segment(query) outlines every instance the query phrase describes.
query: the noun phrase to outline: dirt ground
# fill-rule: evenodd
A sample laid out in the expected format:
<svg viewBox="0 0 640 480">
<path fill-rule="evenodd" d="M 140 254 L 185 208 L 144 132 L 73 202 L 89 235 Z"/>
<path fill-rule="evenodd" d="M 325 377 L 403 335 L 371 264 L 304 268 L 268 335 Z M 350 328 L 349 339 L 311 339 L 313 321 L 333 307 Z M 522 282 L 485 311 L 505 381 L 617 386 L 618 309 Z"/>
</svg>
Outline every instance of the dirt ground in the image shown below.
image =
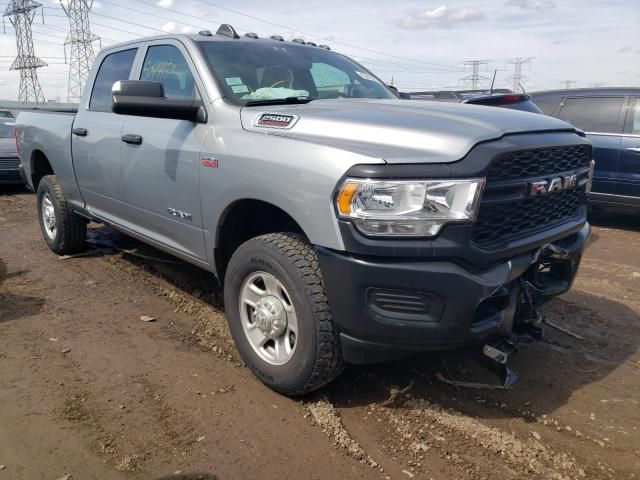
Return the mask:
<svg viewBox="0 0 640 480">
<path fill-rule="evenodd" d="M 337 382 L 317 393 L 296 401 L 282 397 L 263 387 L 239 361 L 227 331 L 219 292 L 211 275 L 99 225 L 90 231 L 91 254 L 81 258 L 60 259 L 46 248 L 37 225 L 34 196 L 23 190 L 0 189 L 0 480 L 175 479 L 492 479 L 640 479 L 640 221 L 630 218 L 596 218 L 593 236 L 573 291 L 545 306 L 544 315 L 581 338 L 548 328 L 545 341 L 521 349 L 513 364 L 521 379 L 511 391 L 461 389 L 441 382 L 437 377 L 477 380 L 485 374 L 462 353 L 431 354 L 377 366 L 350 367 Z M 140 321 L 143 314 L 157 319 L 151 322 Z"/>
</svg>

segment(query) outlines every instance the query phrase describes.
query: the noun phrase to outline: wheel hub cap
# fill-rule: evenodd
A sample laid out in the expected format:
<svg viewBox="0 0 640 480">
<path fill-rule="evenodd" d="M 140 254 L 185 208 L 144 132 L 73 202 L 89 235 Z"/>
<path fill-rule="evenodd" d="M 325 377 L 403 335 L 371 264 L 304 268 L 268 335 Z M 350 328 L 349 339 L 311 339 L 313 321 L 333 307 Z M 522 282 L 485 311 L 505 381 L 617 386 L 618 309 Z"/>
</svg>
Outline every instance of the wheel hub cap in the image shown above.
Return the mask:
<svg viewBox="0 0 640 480">
<path fill-rule="evenodd" d="M 270 339 L 275 339 L 285 332 L 287 325 L 287 319 L 283 304 L 279 299 L 273 296 L 267 296 L 258 301 L 253 312 L 253 318 L 258 328 L 264 336 Z"/>
<path fill-rule="evenodd" d="M 42 199 L 42 217 L 45 229 L 46 234 L 51 238 L 55 238 L 56 232 L 56 220 L 55 211 L 52 200 L 46 192 Z"/>
</svg>

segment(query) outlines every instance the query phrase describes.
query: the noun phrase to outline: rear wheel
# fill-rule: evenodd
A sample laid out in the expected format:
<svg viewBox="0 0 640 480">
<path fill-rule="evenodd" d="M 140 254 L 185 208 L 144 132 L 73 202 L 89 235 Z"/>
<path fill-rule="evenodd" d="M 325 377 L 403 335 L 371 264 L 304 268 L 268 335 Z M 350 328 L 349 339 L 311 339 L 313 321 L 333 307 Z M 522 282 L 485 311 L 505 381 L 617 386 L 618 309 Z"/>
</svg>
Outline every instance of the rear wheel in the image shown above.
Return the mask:
<svg viewBox="0 0 640 480">
<path fill-rule="evenodd" d="M 85 249 L 86 227 L 87 223 L 85 219 L 72 212 L 67 203 L 62 190 L 54 175 L 49 175 L 42 178 L 38 185 L 37 194 L 38 215 L 43 237 L 51 250 L 60 255 L 76 253 Z"/>
<path fill-rule="evenodd" d="M 239 351 L 247 365 L 260 380 L 272 389 L 287 395 L 300 395 L 321 387 L 338 376 L 343 365 L 339 341 L 333 323 L 322 281 L 322 277 L 314 249 L 301 235 L 292 233 L 276 233 L 257 237 L 246 242 L 238 248 L 231 258 L 225 278 L 225 308 L 230 330 Z"/>
</svg>

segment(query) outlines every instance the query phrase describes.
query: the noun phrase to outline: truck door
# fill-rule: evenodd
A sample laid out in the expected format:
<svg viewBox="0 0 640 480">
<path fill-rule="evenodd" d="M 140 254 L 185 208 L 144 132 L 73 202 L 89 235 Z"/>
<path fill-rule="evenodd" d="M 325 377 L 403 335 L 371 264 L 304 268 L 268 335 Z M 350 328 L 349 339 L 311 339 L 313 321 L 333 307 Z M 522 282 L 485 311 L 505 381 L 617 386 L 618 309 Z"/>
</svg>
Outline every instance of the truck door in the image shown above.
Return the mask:
<svg viewBox="0 0 640 480">
<path fill-rule="evenodd" d="M 621 143 L 619 180 L 616 189 L 616 203 L 640 206 L 640 97 L 635 97 L 630 100 L 630 105 L 626 116 L 627 122 L 624 134 Z"/>
<path fill-rule="evenodd" d="M 89 210 L 108 220 L 118 223 L 122 210 L 121 175 L 120 168 L 121 132 L 125 117 L 111 112 L 112 98 L 112 86 L 116 81 L 129 79 L 132 72 L 138 49 L 129 47 L 118 51 L 111 52 L 97 61 L 100 66 L 94 77 L 89 79 L 88 88 L 91 84 L 91 91 L 82 99 L 87 103 L 80 106 L 72 128 L 72 151 L 74 168 L 80 191 Z"/>
<path fill-rule="evenodd" d="M 197 259 L 206 260 L 199 187 L 199 174 L 200 152 L 208 129 L 207 125 L 184 120 L 127 116 L 122 130 L 122 198 L 127 205 L 126 220 L 133 230 L 173 250 Z M 163 82 L 166 98 L 197 98 L 204 90 L 197 77 L 195 68 L 186 50 L 180 42 L 169 40 L 147 42 L 137 77 L 142 80 Z"/>
<path fill-rule="evenodd" d="M 593 142 L 595 166 L 592 188 L 592 193 L 602 201 L 612 201 L 618 176 L 619 165 L 620 137 L 622 130 L 622 111 L 626 98 L 622 96 L 608 96 L 606 97 L 568 97 L 561 106 L 558 117 L 585 131 L 589 139 Z"/>
</svg>

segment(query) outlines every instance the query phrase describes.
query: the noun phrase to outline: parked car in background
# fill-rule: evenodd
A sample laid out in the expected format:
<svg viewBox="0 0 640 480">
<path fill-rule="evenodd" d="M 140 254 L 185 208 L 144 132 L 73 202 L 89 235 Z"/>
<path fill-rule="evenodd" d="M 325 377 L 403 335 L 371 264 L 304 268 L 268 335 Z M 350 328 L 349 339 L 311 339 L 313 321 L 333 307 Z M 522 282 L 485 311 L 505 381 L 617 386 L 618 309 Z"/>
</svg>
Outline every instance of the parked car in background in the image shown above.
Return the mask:
<svg viewBox="0 0 640 480">
<path fill-rule="evenodd" d="M 3 115 L 4 111 L 0 111 L 0 185 L 5 184 L 23 184 L 19 167 L 20 162 L 14 135 L 15 125 L 15 120 L 9 111 L 10 117 Z"/>
<path fill-rule="evenodd" d="M 499 90 L 487 91 L 449 91 L 427 92 L 414 92 L 408 94 L 410 99 L 469 104 L 476 105 L 493 106 L 518 110 L 541 114 L 542 110 L 532 101 L 530 95 L 514 93 L 504 89 Z"/>
<path fill-rule="evenodd" d="M 15 118 L 12 112 L 8 110 L 0 109 L 0 119 L 13 119 Z"/>
<path fill-rule="evenodd" d="M 592 206 L 599 208 L 640 211 L 640 88 L 595 88 L 537 92 L 532 95 L 534 101 L 546 114 L 566 121 L 585 131 L 594 146 L 595 168 L 592 189 L 589 198 Z"/>
</svg>

